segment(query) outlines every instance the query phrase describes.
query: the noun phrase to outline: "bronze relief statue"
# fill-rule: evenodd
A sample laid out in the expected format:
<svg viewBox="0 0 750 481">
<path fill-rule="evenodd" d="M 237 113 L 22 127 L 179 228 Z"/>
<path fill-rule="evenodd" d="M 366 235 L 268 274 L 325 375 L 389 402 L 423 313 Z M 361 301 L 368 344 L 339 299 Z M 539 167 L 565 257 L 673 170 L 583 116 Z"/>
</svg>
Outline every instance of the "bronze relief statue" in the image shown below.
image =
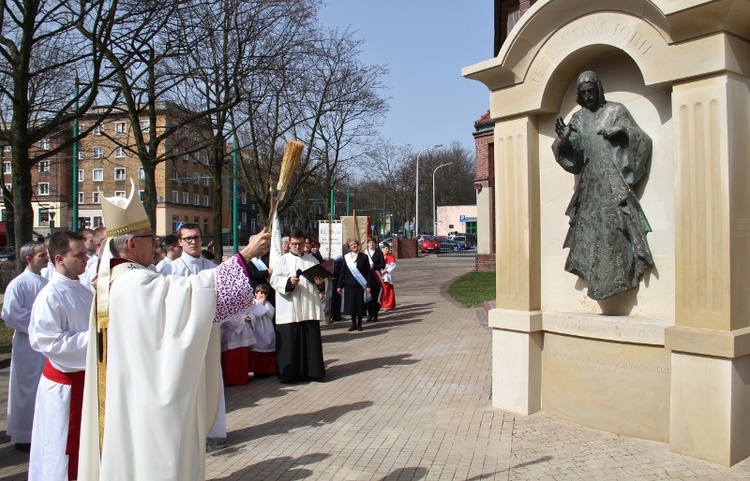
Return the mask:
<svg viewBox="0 0 750 481">
<path fill-rule="evenodd" d="M 603 300 L 638 286 L 645 271 L 655 265 L 646 237 L 651 228 L 633 188 L 645 176 L 652 149 L 652 140 L 637 124 L 626 107 L 619 103 L 606 101 L 602 84 L 596 73 L 588 71 L 580 74 L 577 80 L 577 102 L 582 108 L 574 113 L 568 125 L 559 117 L 554 128 L 558 137 L 551 146 L 556 160 L 566 171 L 579 176 L 575 191 L 566 212 L 570 219 L 564 246 L 570 249 L 565 269 L 583 279 L 588 285 L 587 295 L 594 300 Z"/>
</svg>

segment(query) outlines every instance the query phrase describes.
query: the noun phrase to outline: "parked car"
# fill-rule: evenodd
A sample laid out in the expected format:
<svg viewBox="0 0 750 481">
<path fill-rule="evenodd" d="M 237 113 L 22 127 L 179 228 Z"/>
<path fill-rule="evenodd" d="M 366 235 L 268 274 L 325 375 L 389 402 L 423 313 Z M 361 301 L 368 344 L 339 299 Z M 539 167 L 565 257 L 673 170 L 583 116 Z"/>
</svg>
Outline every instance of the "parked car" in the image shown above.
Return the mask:
<svg viewBox="0 0 750 481">
<path fill-rule="evenodd" d="M 439 246 L 442 252 L 443 251 L 449 251 L 453 250 L 454 245 L 455 245 L 453 241 L 448 237 L 440 237 L 439 240 Z"/>
<path fill-rule="evenodd" d="M 5 261 L 15 261 L 15 246 L 5 246 L 0 248 L 0 262 Z"/>
<path fill-rule="evenodd" d="M 462 250 L 468 249 L 469 248 L 466 237 L 459 235 L 455 235 L 451 240 L 453 244 L 452 251 L 456 252 Z"/>
<path fill-rule="evenodd" d="M 395 238 L 399 238 L 398 237 L 397 235 L 386 236 L 383 240 L 382 239 L 379 243 L 379 247 L 382 248 L 386 245 L 390 247 L 392 247 Z"/>
<path fill-rule="evenodd" d="M 425 236 L 420 244 L 420 251 L 423 253 L 431 252 L 436 253 L 440 253 L 440 241 L 437 237 L 431 236 Z"/>
</svg>

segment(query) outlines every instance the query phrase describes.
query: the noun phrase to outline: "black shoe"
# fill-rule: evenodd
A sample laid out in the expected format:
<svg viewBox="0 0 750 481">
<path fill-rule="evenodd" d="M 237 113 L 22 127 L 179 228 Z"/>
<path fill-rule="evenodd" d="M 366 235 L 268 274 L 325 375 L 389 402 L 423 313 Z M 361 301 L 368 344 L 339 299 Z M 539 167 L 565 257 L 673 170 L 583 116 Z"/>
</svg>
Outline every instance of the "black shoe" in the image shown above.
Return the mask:
<svg viewBox="0 0 750 481">
<path fill-rule="evenodd" d="M 31 444 L 29 443 L 15 443 L 15 449 L 22 452 L 26 453 L 30 453 Z"/>
<path fill-rule="evenodd" d="M 352 325 L 348 330 L 349 332 L 357 330 L 357 326 L 356 325 Z"/>
<path fill-rule="evenodd" d="M 373 316 L 369 315 L 368 315 L 366 323 L 367 321 L 368 323 L 373 321 Z"/>
<path fill-rule="evenodd" d="M 357 331 L 363 331 L 363 329 L 361 325 L 357 326 Z"/>
</svg>

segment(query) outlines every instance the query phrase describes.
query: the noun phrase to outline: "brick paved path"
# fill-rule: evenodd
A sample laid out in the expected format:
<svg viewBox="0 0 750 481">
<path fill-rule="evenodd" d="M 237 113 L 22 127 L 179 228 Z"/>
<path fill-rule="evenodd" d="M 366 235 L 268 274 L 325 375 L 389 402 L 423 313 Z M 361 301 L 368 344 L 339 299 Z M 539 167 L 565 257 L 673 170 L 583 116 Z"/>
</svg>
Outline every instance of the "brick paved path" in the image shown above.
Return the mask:
<svg viewBox="0 0 750 481">
<path fill-rule="evenodd" d="M 446 288 L 452 280 L 473 268 L 473 259 L 429 258 L 402 260 L 396 272 L 398 310 L 383 315 L 380 323 L 366 324 L 363 332 L 347 333 L 348 322 L 322 332 L 329 382 L 282 386 L 274 379 L 253 380 L 248 386 L 226 388 L 230 447 L 206 456 L 208 480 L 440 480 L 520 479 L 541 480 L 582 479 L 750 479 L 750 462 L 744 462 L 729 469 L 670 453 L 666 444 L 621 437 L 568 423 L 539 412 L 531 416 L 518 416 L 490 407 L 490 371 L 491 341 L 481 309 L 465 309 L 448 298 Z M 4 433 L 0 438 L 0 481 L 25 479 L 26 457 L 13 449 Z M 6 403 L 8 369 L 0 370 L 0 406 Z M 0 431 L 5 429 L 4 408 L 0 418 Z"/>
</svg>

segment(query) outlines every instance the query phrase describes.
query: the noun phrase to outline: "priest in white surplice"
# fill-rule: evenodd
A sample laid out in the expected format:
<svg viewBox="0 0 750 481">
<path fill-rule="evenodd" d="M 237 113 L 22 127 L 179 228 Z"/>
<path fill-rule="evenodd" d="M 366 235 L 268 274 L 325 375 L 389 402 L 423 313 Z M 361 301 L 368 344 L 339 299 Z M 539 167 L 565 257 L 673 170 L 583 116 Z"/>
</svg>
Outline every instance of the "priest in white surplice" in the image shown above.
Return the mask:
<svg viewBox="0 0 750 481">
<path fill-rule="evenodd" d="M 47 285 L 39 292 L 32 308 L 29 327 L 29 339 L 31 347 L 47 358 L 39 384 L 36 397 L 29 466 L 29 481 L 65 481 L 77 479 L 81 410 L 87 350 L 89 317 L 93 293 L 79 281 L 79 277 L 86 269 L 87 257 L 82 235 L 69 231 L 62 231 L 51 234 L 49 242 L 49 254 L 55 265 L 55 271 Z"/>
<path fill-rule="evenodd" d="M 214 269 L 208 269 L 190 277 L 162 276 L 145 268 L 152 262 L 155 243 L 152 229 L 142 205 L 132 190 L 129 198 L 105 198 L 102 202 L 103 217 L 110 236 L 103 250 L 97 282 L 96 306 L 92 310 L 83 417 L 80 479 L 115 481 L 188 481 L 205 479 L 205 441 L 207 429 L 212 425 L 218 394 L 206 380 L 218 375 L 220 352 L 210 352 L 208 342 L 213 323 L 220 323 L 249 308 L 252 302 L 252 292 L 247 275 L 246 263 L 269 250 L 270 236 L 266 230 L 251 238 L 247 246 Z"/>
<path fill-rule="evenodd" d="M 198 224 L 186 223 L 181 226 L 176 233 L 181 251 L 181 255 L 170 264 L 170 274 L 185 277 L 197 274 L 207 269 L 215 268 L 216 264 L 202 256 L 202 232 Z M 223 383 L 218 379 L 207 379 L 207 382 L 212 382 L 218 384 L 219 394 L 219 401 L 214 425 L 210 428 L 207 435 L 206 446 L 209 452 L 227 447 L 226 409 Z M 218 325 L 214 324 L 209 341 L 210 349 L 220 349 L 220 330 Z"/>
<path fill-rule="evenodd" d="M 30 448 L 35 401 L 38 383 L 45 363 L 44 355 L 32 349 L 29 342 L 28 332 L 31 309 L 37 294 L 49 281 L 40 275 L 42 268 L 46 267 L 49 261 L 47 249 L 42 242 L 30 242 L 19 248 L 19 254 L 26 264 L 26 269 L 9 283 L 5 291 L 1 317 L 9 328 L 14 330 L 12 345 L 8 399 L 7 420 L 6 432 L 17 450 L 28 452 Z"/>
<path fill-rule="evenodd" d="M 290 237 L 290 251 L 279 258 L 270 280 L 270 284 L 276 291 L 276 330 L 277 352 L 277 378 L 283 382 L 292 383 L 307 381 L 322 381 L 325 377 L 325 372 L 320 329 L 320 322 L 326 318 L 319 295 L 324 287 L 324 279 L 315 276 L 314 283 L 306 279 L 301 273 L 319 263 L 310 253 L 304 253 L 305 235 L 297 229 Z"/>
</svg>

